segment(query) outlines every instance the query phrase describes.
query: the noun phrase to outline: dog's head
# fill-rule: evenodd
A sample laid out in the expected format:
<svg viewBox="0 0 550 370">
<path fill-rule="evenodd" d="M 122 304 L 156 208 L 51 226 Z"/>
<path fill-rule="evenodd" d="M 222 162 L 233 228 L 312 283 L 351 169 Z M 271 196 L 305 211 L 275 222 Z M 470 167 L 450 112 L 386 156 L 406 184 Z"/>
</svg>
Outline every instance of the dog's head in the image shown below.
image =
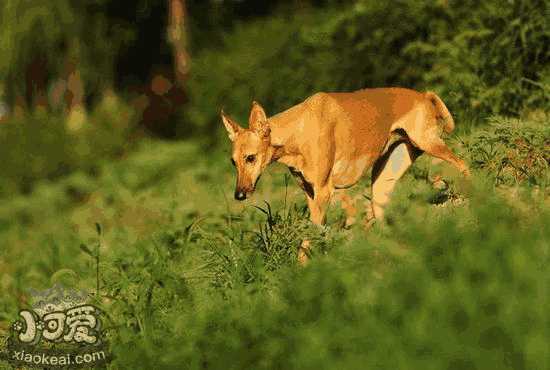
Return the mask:
<svg viewBox="0 0 550 370">
<path fill-rule="evenodd" d="M 258 102 L 253 102 L 249 118 L 249 128 L 245 129 L 229 117 L 222 110 L 221 117 L 229 137 L 232 142 L 232 155 L 231 160 L 237 171 L 237 180 L 235 192 L 235 199 L 242 201 L 251 193 L 255 190 L 256 184 L 262 172 L 271 160 L 269 152 L 270 144 L 270 130 L 265 112 Z"/>
</svg>

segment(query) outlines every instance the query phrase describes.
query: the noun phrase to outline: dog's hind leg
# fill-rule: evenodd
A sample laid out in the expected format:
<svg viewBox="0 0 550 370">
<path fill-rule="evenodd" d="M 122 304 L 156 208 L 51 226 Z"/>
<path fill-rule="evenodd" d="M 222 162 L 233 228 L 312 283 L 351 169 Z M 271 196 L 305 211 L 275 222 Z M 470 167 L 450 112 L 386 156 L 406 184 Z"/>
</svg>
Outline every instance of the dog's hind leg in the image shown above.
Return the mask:
<svg viewBox="0 0 550 370">
<path fill-rule="evenodd" d="M 409 139 L 414 146 L 434 157 L 444 160 L 456 168 L 467 177 L 470 175 L 468 167 L 464 161 L 456 156 L 448 147 L 440 136 L 441 130 L 438 124 L 438 117 L 447 116 L 447 123 L 451 119 L 451 126 L 445 126 L 443 130 L 450 132 L 454 127 L 454 123 L 450 114 L 440 99 L 434 100 L 433 95 L 435 94 L 430 94 L 433 105 L 436 100 L 436 111 L 430 109 L 423 113 L 417 114 L 416 119 L 404 123 L 404 129 Z"/>
<path fill-rule="evenodd" d="M 389 148 L 385 155 L 380 158 L 374 165 L 372 173 L 372 208 L 375 219 L 382 220 L 384 216 L 384 207 L 389 203 L 391 195 L 396 183 L 422 152 L 415 148 L 409 143 L 405 141 L 398 141 Z"/>
<path fill-rule="evenodd" d="M 470 176 L 470 172 L 468 167 L 463 160 L 459 158 L 450 150 L 442 139 L 438 137 L 433 137 L 426 140 L 422 140 L 417 143 L 419 147 L 428 154 L 432 156 L 443 160 L 449 163 L 458 169 L 464 176 L 468 177 Z"/>
<path fill-rule="evenodd" d="M 356 221 L 357 209 L 352 198 L 345 189 L 337 189 L 335 193 L 334 199 L 340 202 L 340 207 L 344 210 L 346 217 L 344 227 L 347 228 L 351 227 Z"/>
</svg>

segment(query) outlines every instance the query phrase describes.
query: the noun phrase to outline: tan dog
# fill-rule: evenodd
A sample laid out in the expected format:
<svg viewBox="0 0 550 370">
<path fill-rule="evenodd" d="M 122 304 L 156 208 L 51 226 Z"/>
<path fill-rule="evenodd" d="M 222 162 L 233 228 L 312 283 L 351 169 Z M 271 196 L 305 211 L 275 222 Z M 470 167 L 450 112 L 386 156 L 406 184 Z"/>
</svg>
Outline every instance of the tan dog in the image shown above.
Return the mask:
<svg viewBox="0 0 550 370">
<path fill-rule="evenodd" d="M 257 102 L 253 103 L 249 119 L 249 129 L 244 129 L 222 112 L 222 119 L 233 145 L 232 160 L 237 169 L 236 200 L 243 200 L 254 191 L 260 175 L 267 165 L 275 161 L 286 164 L 305 192 L 312 222 L 320 225 L 324 223 L 327 205 L 336 189 L 346 189 L 357 183 L 368 168 L 372 167 L 372 210 L 376 219 L 383 218 L 383 207 L 388 203 L 395 184 L 420 154 L 424 152 L 448 162 L 468 176 L 469 171 L 465 163 L 454 155 L 441 138 L 442 131 L 449 133 L 454 129 L 454 122 L 447 108 L 438 96 L 431 92 L 422 93 L 404 88 L 379 88 L 362 90 L 350 93 L 317 93 L 301 103 L 268 119 L 264 110 Z M 343 194 L 342 201 L 348 217 L 347 224 L 353 221 L 355 210 L 349 197 Z M 305 240 L 299 252 L 300 261 L 305 262 L 309 245 Z"/>
</svg>

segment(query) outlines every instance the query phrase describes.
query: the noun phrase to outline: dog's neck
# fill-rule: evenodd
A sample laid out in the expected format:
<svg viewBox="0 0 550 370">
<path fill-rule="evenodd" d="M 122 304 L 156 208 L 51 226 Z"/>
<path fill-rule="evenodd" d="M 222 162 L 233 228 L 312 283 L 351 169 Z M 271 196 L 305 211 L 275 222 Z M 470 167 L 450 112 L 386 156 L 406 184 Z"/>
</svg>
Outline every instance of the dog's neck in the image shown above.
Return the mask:
<svg viewBox="0 0 550 370">
<path fill-rule="evenodd" d="M 270 158 L 270 163 L 275 162 L 279 162 L 285 164 L 290 167 L 299 168 L 301 167 L 299 159 L 301 155 L 296 144 L 296 138 L 297 132 L 296 127 L 302 120 L 301 114 L 303 113 L 303 108 L 301 104 L 267 119 L 270 129 L 270 145 L 268 149 L 268 158 Z"/>
<path fill-rule="evenodd" d="M 277 162 L 283 157 L 287 155 L 289 155 L 285 152 L 285 148 L 283 144 L 283 146 L 275 146 L 271 145 L 268 149 L 268 158 L 270 158 L 269 163 Z"/>
</svg>

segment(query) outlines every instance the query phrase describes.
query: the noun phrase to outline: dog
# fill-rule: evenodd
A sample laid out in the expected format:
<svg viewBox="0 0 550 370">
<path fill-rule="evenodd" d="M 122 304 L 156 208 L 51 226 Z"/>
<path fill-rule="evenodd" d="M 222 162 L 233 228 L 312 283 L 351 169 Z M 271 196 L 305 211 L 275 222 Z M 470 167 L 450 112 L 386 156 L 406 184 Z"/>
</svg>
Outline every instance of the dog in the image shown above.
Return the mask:
<svg viewBox="0 0 550 370">
<path fill-rule="evenodd" d="M 301 103 L 269 118 L 260 104 L 254 101 L 250 112 L 248 129 L 243 128 L 221 110 L 221 118 L 232 144 L 231 160 L 237 171 L 237 179 L 234 198 L 241 201 L 254 191 L 259 177 L 269 164 L 276 161 L 286 165 L 306 195 L 311 221 L 315 224 L 324 225 L 327 205 L 336 191 L 342 191 L 356 184 L 368 169 L 372 167 L 372 210 L 375 220 L 381 220 L 384 216 L 384 208 L 388 203 L 396 183 L 417 158 L 424 152 L 451 164 L 467 177 L 470 173 L 467 165 L 448 148 L 441 137 L 443 132 L 451 133 L 455 125 L 451 114 L 441 99 L 433 92 L 423 92 L 402 88 L 374 88 L 352 92 L 316 93 Z M 353 222 L 355 211 L 349 196 L 344 193 L 340 198 L 347 216 L 346 225 Z M 309 241 L 304 240 L 298 252 L 299 262 L 306 263 L 309 252 Z"/>
</svg>

